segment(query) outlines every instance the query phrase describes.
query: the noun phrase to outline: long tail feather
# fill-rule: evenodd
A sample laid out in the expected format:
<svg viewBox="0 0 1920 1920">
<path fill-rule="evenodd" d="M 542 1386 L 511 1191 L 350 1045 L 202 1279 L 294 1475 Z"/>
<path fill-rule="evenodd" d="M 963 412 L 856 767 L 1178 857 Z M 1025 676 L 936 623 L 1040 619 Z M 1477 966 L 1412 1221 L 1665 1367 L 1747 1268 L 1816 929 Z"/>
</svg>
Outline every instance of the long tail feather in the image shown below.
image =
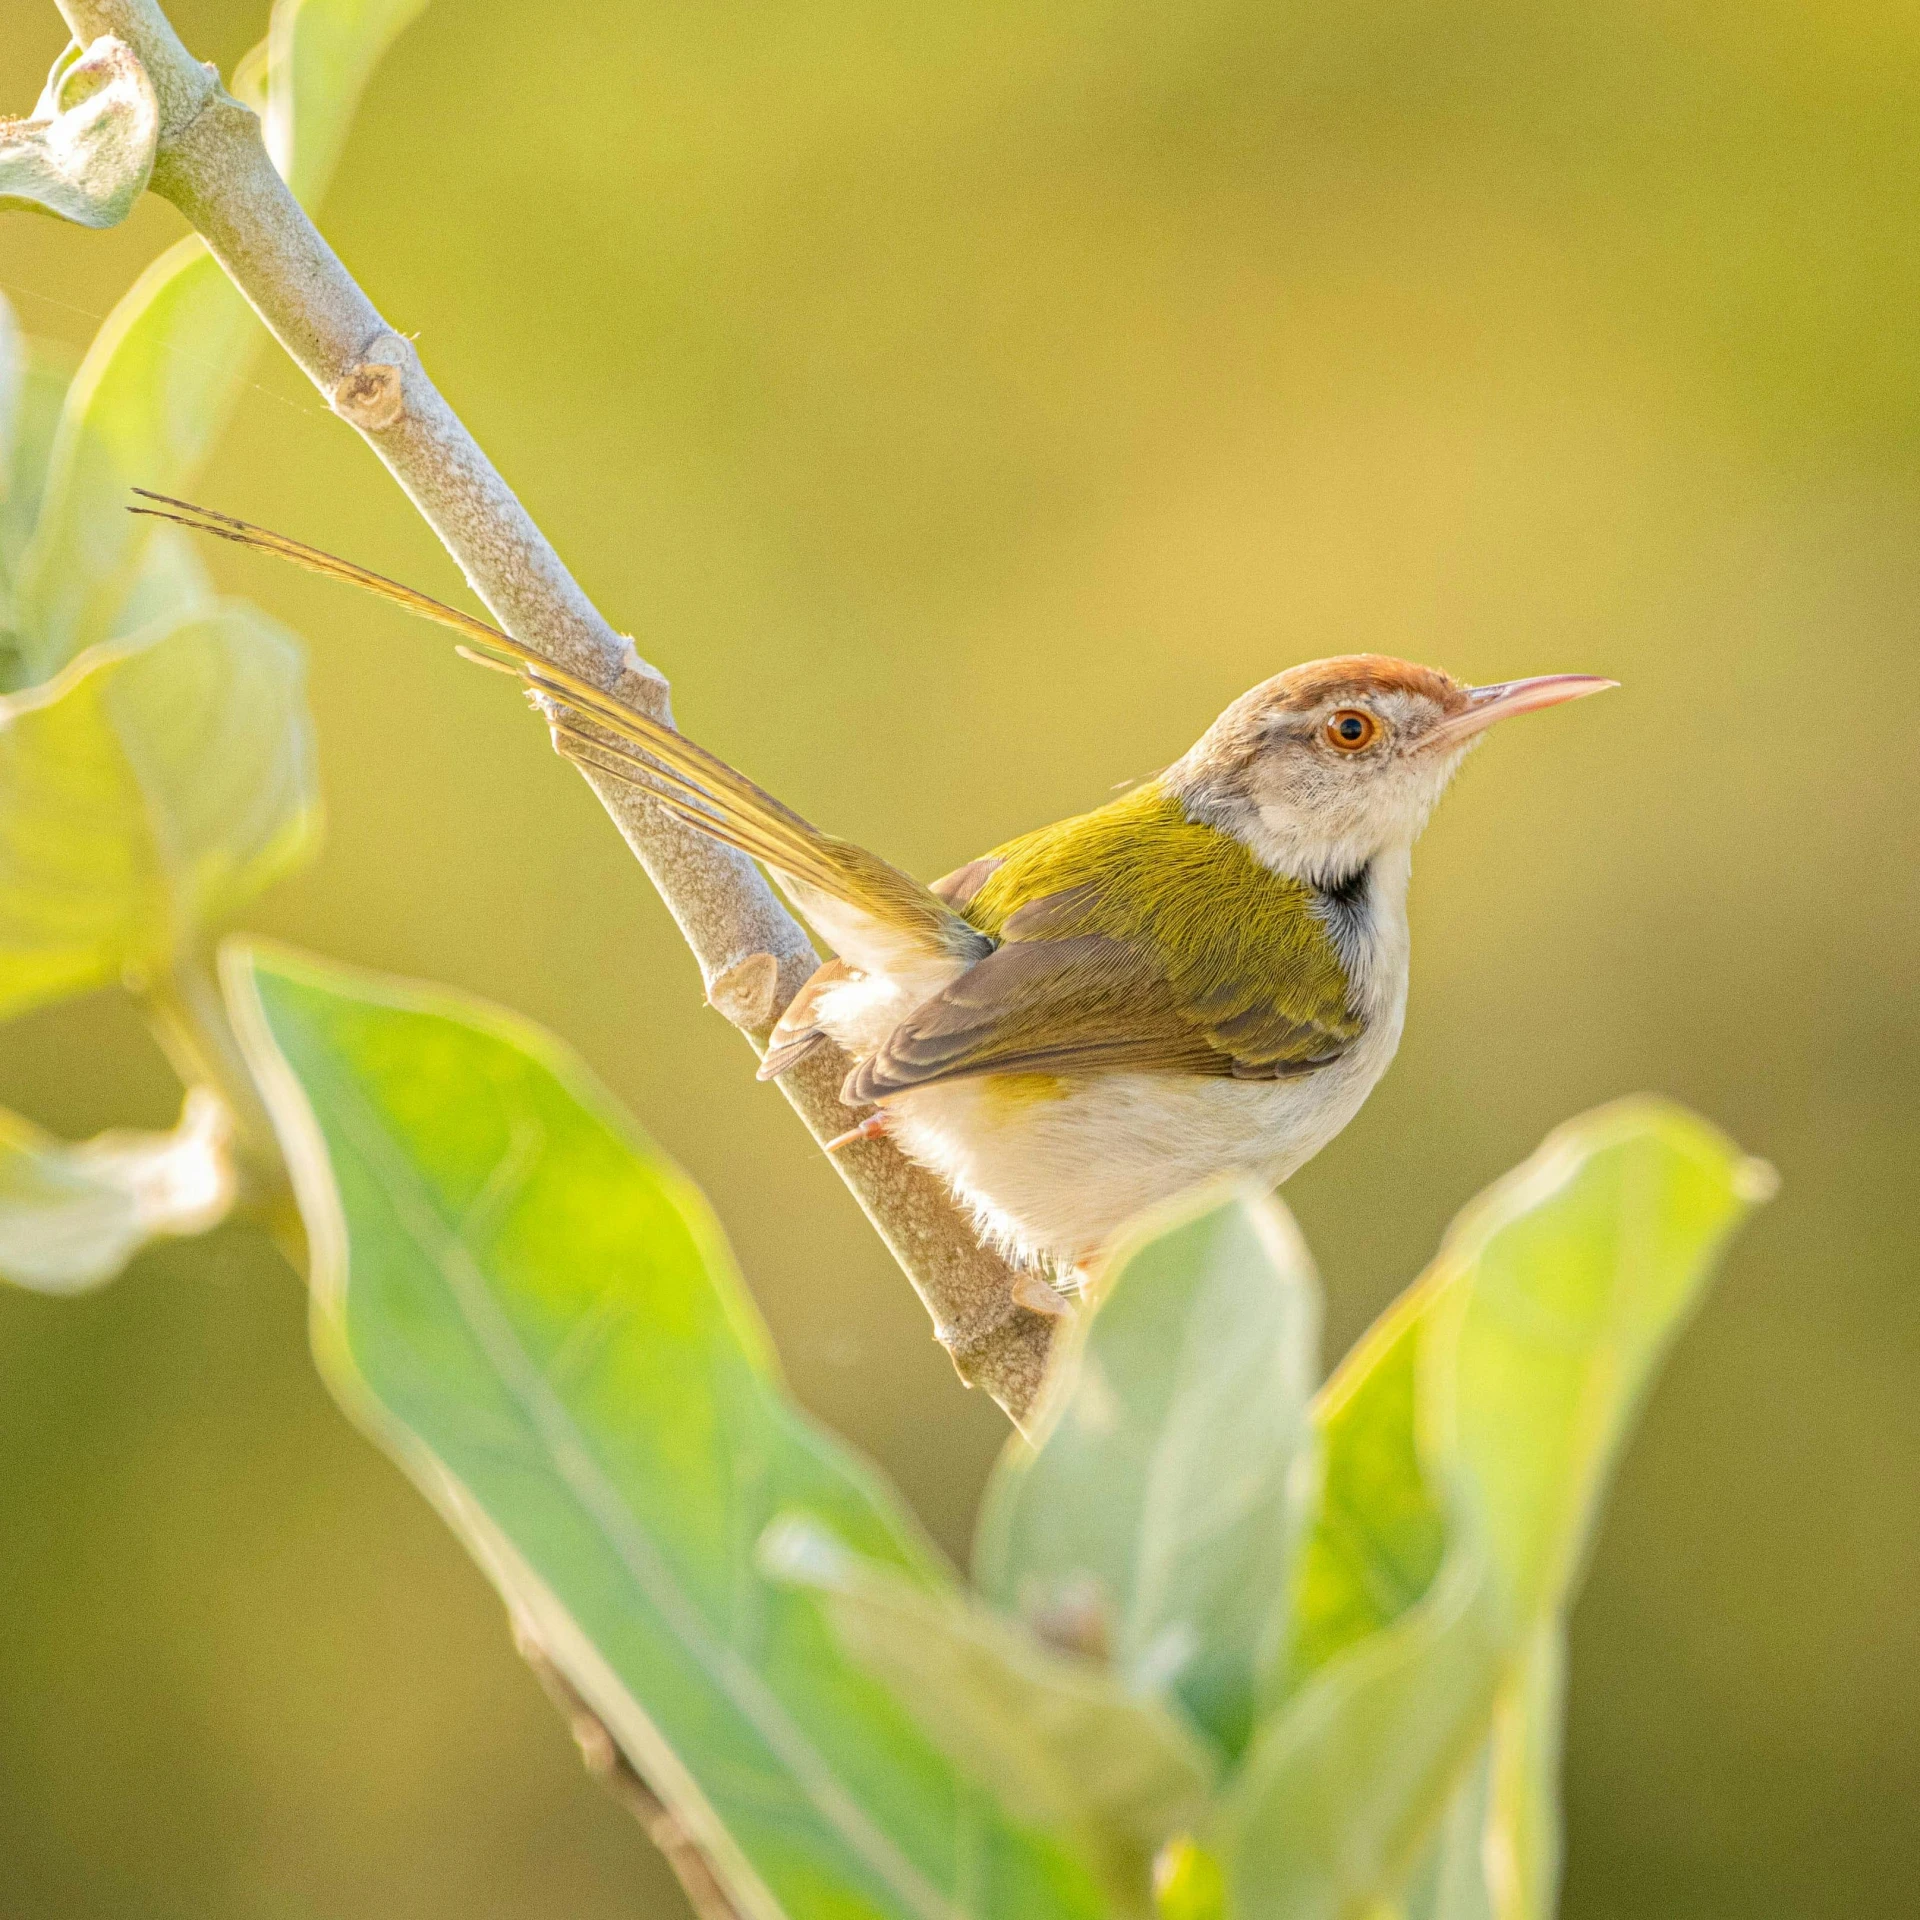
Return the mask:
<svg viewBox="0 0 1920 1920">
<path fill-rule="evenodd" d="M 930 948 L 968 947 L 979 939 L 959 915 L 922 885 L 863 848 L 822 832 L 723 760 L 534 651 L 497 627 L 403 584 L 266 528 L 172 497 L 137 488 L 132 491 L 151 504 L 129 510 L 261 552 L 374 595 L 462 635 L 462 656 L 520 678 L 548 717 L 555 746 L 565 756 L 641 789 L 675 817 L 794 880 L 842 901 Z"/>
</svg>

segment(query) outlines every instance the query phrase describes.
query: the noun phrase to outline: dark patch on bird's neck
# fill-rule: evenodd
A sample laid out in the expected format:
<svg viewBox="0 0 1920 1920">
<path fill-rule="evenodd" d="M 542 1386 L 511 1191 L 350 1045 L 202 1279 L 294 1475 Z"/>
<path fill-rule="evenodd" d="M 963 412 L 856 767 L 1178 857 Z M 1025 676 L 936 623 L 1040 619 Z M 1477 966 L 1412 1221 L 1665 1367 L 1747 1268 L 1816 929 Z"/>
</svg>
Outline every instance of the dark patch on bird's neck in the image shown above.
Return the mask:
<svg viewBox="0 0 1920 1920">
<path fill-rule="evenodd" d="M 1321 879 L 1315 883 L 1317 891 L 1337 910 L 1349 911 L 1364 905 L 1372 876 L 1373 862 L 1370 858 L 1361 862 L 1346 873 Z"/>
<path fill-rule="evenodd" d="M 1373 862 L 1368 858 L 1345 873 L 1318 879 L 1312 883 L 1326 917 L 1338 927 L 1358 932 L 1365 927 L 1370 917 Z"/>
<path fill-rule="evenodd" d="M 1315 910 L 1331 937 L 1348 976 L 1349 1007 L 1353 1009 L 1355 991 L 1370 972 L 1369 962 L 1375 931 L 1373 890 L 1374 862 L 1369 858 L 1345 872 L 1310 881 L 1315 897 Z"/>
</svg>

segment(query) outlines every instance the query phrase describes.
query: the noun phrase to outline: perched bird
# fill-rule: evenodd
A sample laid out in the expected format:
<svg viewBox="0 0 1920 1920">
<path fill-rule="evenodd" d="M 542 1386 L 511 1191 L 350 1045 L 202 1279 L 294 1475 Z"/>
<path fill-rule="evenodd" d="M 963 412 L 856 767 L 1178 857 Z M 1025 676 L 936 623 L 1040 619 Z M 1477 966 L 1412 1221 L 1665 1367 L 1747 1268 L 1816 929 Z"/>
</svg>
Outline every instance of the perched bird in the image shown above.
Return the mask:
<svg viewBox="0 0 1920 1920">
<path fill-rule="evenodd" d="M 192 510 L 191 524 L 353 582 L 455 628 L 494 662 L 510 661 L 548 713 L 561 752 L 637 783 L 677 817 L 763 863 L 834 952 L 779 1017 L 759 1072 L 771 1079 L 829 1040 L 854 1060 L 842 1098 L 876 1111 L 835 1145 L 883 1132 L 947 1181 L 987 1235 L 1031 1276 L 1020 1297 L 1041 1310 L 1062 1310 L 1046 1275 L 1071 1275 L 1142 1208 L 1226 1172 L 1283 1181 L 1349 1123 L 1392 1059 L 1403 1027 L 1409 972 L 1407 893 L 1412 846 L 1460 763 L 1494 722 L 1616 685 L 1589 675 L 1552 675 L 1475 688 L 1404 660 L 1364 653 L 1297 665 L 1245 693 L 1166 771 L 1094 811 L 1027 833 L 926 886 L 860 846 L 821 832 L 717 757 L 551 665 L 496 629 L 392 582 L 243 523 Z"/>
</svg>

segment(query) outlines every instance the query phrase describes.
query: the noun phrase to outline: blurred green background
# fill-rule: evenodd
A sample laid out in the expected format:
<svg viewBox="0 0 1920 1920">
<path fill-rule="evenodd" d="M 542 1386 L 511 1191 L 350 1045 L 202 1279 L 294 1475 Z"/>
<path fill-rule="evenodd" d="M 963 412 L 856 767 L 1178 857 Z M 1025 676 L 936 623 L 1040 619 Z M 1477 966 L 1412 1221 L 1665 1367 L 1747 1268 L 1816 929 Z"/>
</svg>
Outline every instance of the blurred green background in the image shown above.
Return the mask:
<svg viewBox="0 0 1920 1920">
<path fill-rule="evenodd" d="M 1638 1086 L 1674 1092 L 1779 1164 L 1785 1182 L 1661 1384 L 1631 1456 L 1575 1623 L 1568 1920 L 1887 1913 L 1920 1878 L 1920 1290 L 1915 1290 L 1920 572 L 1920 35 L 1911 8 L 1843 0 L 1264 5 L 1248 0 L 615 5 L 439 0 L 381 70 L 324 213 L 328 232 L 605 608 L 674 679 L 681 722 L 815 818 L 929 875 L 1173 758 L 1231 695 L 1294 660 L 1370 646 L 1485 679 L 1569 668 L 1618 675 L 1624 692 L 1502 733 L 1443 808 L 1417 862 L 1413 1004 L 1401 1059 L 1358 1123 L 1287 1189 L 1324 1266 L 1334 1354 L 1418 1268 L 1453 1209 L 1570 1112 Z M 480 1579 L 423 1504 L 330 1408 L 305 1359 L 299 1292 L 261 1238 L 229 1229 L 74 1303 L 0 1292 L 0 1916 L 671 1915 L 679 1897 L 638 1832 L 587 1784 Z M 327 850 L 254 924 L 351 961 L 451 982 L 523 1010 L 572 1041 L 715 1197 L 804 1400 L 879 1459 L 956 1553 L 1004 1423 L 957 1383 L 900 1277 L 718 1017 L 638 868 L 512 695 L 420 627 L 269 564 L 214 553 L 217 573 L 309 636 L 331 828 Z M 453 570 L 370 455 L 272 350 L 199 496 L 444 592 Z M 128 1008 L 102 998 L 0 1032 L 0 1098 L 67 1134 L 170 1119 L 176 1090 Z M 80 343 L 180 221 L 153 200 L 104 236 L 15 216 L 0 227 L 0 279 L 29 331 Z M 0 105 L 24 113 L 64 35 L 45 0 L 9 0 Z M 177 0 L 183 36 L 224 68 L 265 28 L 263 4 Z"/>
</svg>

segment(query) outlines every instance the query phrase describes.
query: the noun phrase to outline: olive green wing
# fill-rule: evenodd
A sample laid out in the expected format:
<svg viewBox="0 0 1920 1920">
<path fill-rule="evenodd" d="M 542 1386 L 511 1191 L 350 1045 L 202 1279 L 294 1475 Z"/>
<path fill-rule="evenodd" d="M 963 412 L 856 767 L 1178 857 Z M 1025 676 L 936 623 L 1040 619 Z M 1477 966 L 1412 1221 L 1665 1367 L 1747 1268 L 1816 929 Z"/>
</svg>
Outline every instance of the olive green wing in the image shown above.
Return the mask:
<svg viewBox="0 0 1920 1920">
<path fill-rule="evenodd" d="M 1008 940 L 903 1020 L 877 1053 L 850 1074 L 842 1097 L 860 1105 L 919 1087 L 970 1076 L 1020 1072 L 1079 1073 L 1128 1070 L 1260 1080 L 1308 1073 L 1341 1057 L 1362 1027 L 1346 1009 L 1343 997 L 1314 1011 L 1272 976 L 1236 977 L 1225 965 L 1212 974 L 1190 952 L 1177 967 L 1149 941 L 1095 933 L 1064 933 L 1057 937 Z"/>
<path fill-rule="evenodd" d="M 947 876 L 931 889 L 997 944 L 947 987 L 917 1008 L 847 1082 L 846 1097 L 863 1102 L 945 1080 L 997 1072 L 1092 1072 L 1118 1069 L 1263 1079 L 1309 1072 L 1340 1057 L 1363 1029 L 1348 1003 L 1348 977 L 1312 888 L 1261 865 L 1238 839 L 1188 818 L 1178 798 L 1152 782 L 1091 813 L 1029 834 Z"/>
</svg>

